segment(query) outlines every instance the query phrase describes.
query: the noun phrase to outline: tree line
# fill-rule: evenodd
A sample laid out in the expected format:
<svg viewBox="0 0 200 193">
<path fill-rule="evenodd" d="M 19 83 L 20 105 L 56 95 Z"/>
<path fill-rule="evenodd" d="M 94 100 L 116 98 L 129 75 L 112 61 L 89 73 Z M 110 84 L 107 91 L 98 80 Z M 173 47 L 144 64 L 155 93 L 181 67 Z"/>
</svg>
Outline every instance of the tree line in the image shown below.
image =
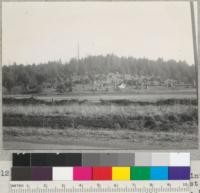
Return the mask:
<svg viewBox="0 0 200 193">
<path fill-rule="evenodd" d="M 110 73 L 119 73 L 123 75 L 128 74 L 134 76 L 153 77 L 158 78 L 162 80 L 172 79 L 186 84 L 194 84 L 195 80 L 195 65 L 189 65 L 184 61 L 178 61 L 172 60 L 164 61 L 161 57 L 156 60 L 151 60 L 146 58 L 124 57 L 120 57 L 113 55 L 102 56 L 104 55 L 94 56 L 90 56 L 83 58 L 79 59 L 73 58 L 69 62 L 63 63 L 59 60 L 60 61 L 51 61 L 47 63 L 33 64 L 26 65 L 20 64 L 15 63 L 11 65 L 5 65 L 2 67 L 3 83 L 3 89 L 8 93 L 38 93 L 42 92 L 45 87 L 49 89 L 53 88 L 58 90 L 58 92 L 62 92 L 64 90 L 72 91 L 74 83 L 73 79 L 74 76 L 82 78 L 87 77 L 86 83 L 94 82 L 97 76 L 95 75 L 107 75 Z"/>
</svg>

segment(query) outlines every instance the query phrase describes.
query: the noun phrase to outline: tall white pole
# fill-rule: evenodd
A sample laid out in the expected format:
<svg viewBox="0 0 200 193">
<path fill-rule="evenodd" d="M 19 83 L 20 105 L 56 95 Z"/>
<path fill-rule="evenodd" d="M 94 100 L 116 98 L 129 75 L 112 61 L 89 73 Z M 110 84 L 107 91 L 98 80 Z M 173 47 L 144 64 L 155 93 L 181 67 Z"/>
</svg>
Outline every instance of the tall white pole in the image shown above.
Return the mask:
<svg viewBox="0 0 200 193">
<path fill-rule="evenodd" d="M 80 56 L 80 52 L 79 43 L 78 41 L 77 50 L 77 58 L 79 62 Z"/>
<path fill-rule="evenodd" d="M 195 20 L 194 5 L 194 1 L 192 0 L 190 2 L 191 16 L 192 32 L 193 40 L 193 44 L 194 60 L 195 65 L 196 77 L 196 82 L 197 96 L 198 98 L 198 55 L 197 44 L 196 29 Z"/>
</svg>

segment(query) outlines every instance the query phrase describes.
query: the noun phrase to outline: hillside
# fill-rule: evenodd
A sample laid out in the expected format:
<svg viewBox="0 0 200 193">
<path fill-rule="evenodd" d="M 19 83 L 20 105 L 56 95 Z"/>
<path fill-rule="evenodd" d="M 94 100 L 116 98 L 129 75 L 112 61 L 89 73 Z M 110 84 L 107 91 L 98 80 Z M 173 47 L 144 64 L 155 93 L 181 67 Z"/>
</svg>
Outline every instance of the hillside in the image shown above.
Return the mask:
<svg viewBox="0 0 200 193">
<path fill-rule="evenodd" d="M 175 87 L 177 85 L 183 85 L 187 87 L 195 87 L 195 69 L 194 65 L 189 66 L 186 62 L 171 60 L 165 61 L 161 58 L 155 60 L 151 60 L 144 58 L 124 57 L 120 57 L 113 55 L 108 55 L 104 56 L 100 55 L 98 56 L 89 56 L 85 58 L 78 59 L 72 59 L 67 63 L 63 63 L 60 61 L 53 61 L 46 63 L 24 65 L 22 64 L 15 64 L 7 66 L 3 66 L 3 83 L 4 93 L 13 94 L 42 93 L 45 90 L 54 90 L 59 93 L 67 92 L 71 92 L 74 90 L 87 90 L 96 91 L 101 90 L 108 91 L 132 86 L 135 89 L 146 89 L 150 86 Z"/>
</svg>

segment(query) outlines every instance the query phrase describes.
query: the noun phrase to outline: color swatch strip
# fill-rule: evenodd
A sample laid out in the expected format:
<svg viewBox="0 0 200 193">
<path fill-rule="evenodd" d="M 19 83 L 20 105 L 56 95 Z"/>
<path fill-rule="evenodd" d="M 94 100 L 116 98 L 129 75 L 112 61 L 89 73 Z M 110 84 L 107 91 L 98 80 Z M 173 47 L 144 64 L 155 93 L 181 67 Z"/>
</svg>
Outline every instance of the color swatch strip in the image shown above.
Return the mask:
<svg viewBox="0 0 200 193">
<path fill-rule="evenodd" d="M 12 181 L 76 181 L 89 180 L 87 181 L 94 180 L 111 180 L 109 181 L 128 180 L 190 180 L 190 167 L 176 166 L 178 167 L 156 166 L 152 167 L 146 166 L 115 166 L 111 167 L 109 166 L 91 167 L 87 166 L 65 167 L 38 167 L 12 167 Z"/>
<path fill-rule="evenodd" d="M 58 166 L 62 167 L 71 166 L 136 166 L 181 166 L 190 166 L 190 153 L 154 153 L 139 152 L 135 153 L 79 153 L 58 153 L 60 154 L 52 153 L 31 153 L 21 154 L 13 153 L 13 166 L 31 166 L 29 167 L 36 166 L 52 166 L 50 167 Z"/>
</svg>

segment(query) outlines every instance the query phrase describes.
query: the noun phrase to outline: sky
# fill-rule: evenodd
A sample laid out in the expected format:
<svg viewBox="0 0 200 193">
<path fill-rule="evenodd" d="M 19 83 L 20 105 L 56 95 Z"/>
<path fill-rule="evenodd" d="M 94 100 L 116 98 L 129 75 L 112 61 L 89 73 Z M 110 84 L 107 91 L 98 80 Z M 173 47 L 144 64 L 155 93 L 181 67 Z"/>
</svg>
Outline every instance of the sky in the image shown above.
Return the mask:
<svg viewBox="0 0 200 193">
<path fill-rule="evenodd" d="M 97 1 L 95 2 L 4 2 L 2 8 L 2 51 L 3 65 L 9 65 L 15 62 L 17 63 L 28 64 L 52 61 L 61 59 L 62 62 L 67 62 L 78 55 L 78 44 L 80 58 L 90 55 L 100 55 L 113 54 L 126 57 L 131 56 L 138 58 L 144 57 L 155 60 L 160 57 L 166 60 L 172 59 L 179 60 L 183 60 L 190 64 L 194 64 L 193 55 L 192 32 L 191 25 L 190 6 L 188 1 L 178 2 L 167 1 L 155 2 L 137 2 L 101 2 Z"/>
</svg>

